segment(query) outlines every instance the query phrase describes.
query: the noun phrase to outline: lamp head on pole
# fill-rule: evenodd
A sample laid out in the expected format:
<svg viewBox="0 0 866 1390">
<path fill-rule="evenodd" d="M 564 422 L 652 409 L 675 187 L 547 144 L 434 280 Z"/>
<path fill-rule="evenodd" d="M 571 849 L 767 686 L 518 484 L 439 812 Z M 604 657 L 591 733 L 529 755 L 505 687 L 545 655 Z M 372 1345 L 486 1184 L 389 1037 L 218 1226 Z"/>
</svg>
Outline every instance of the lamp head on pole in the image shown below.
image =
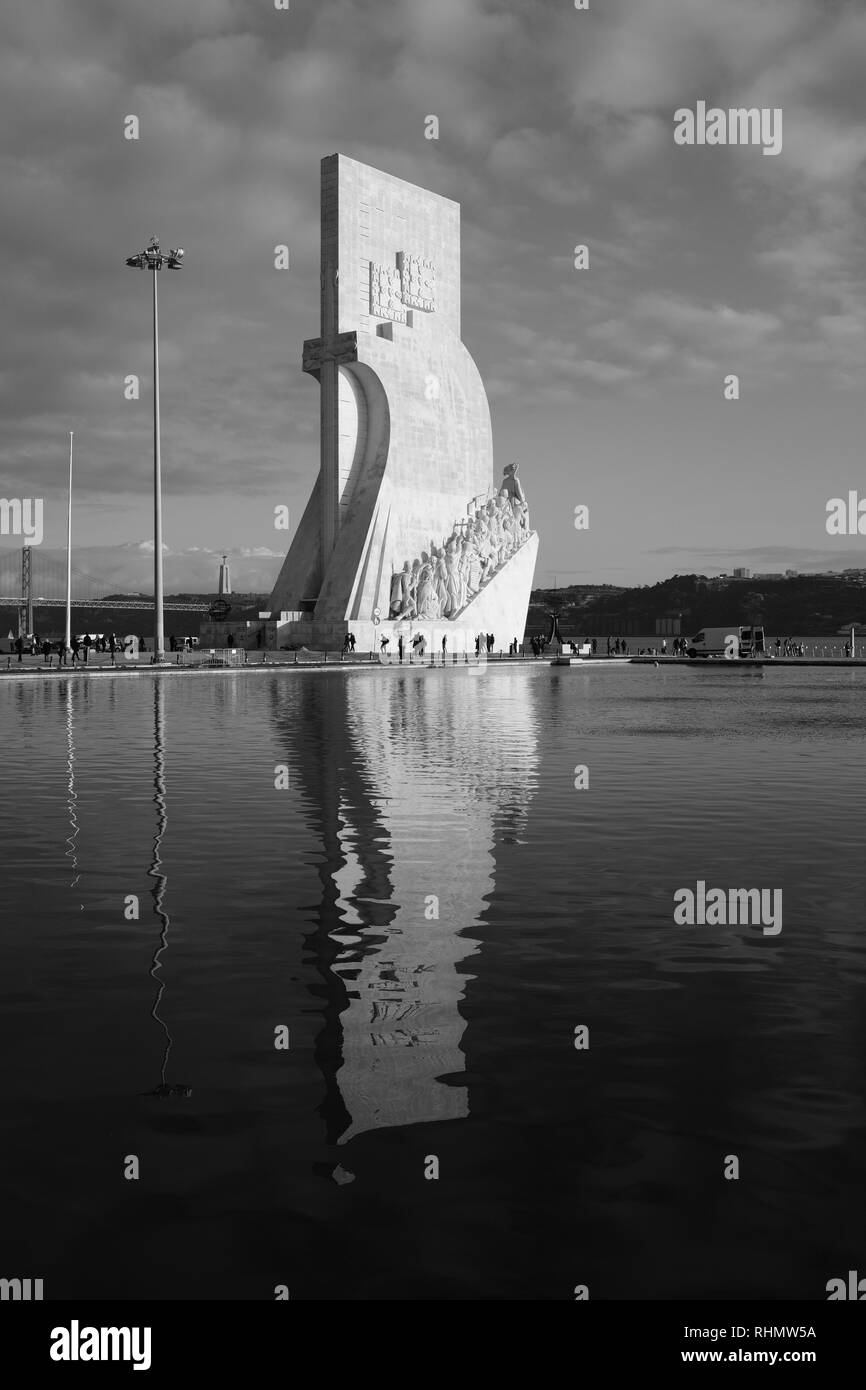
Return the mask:
<svg viewBox="0 0 866 1390">
<path fill-rule="evenodd" d="M 162 253 L 158 237 L 152 237 L 147 249 L 139 252 L 126 259 L 126 265 L 132 268 L 147 269 L 154 271 L 158 271 L 164 268 L 175 270 L 182 268 L 184 253 L 183 248 L 172 248 L 166 253 Z"/>
</svg>

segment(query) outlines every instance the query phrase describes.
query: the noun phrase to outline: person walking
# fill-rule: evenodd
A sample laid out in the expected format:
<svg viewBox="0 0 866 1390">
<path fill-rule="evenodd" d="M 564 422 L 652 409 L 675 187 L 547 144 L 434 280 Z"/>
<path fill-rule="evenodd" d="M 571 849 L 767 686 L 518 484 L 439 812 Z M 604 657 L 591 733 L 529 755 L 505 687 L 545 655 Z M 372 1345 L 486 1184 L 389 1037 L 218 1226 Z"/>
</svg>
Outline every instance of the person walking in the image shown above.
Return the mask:
<svg viewBox="0 0 866 1390">
<path fill-rule="evenodd" d="M 442 661 L 443 667 L 446 663 L 446 656 L 447 636 L 443 635 L 441 643 L 442 657 Z"/>
<path fill-rule="evenodd" d="M 108 648 L 110 656 L 110 662 L 113 667 L 116 663 L 116 653 L 117 645 L 115 639 L 114 633 L 112 632 L 109 637 L 108 644 Z"/>
<path fill-rule="evenodd" d="M 42 641 L 42 654 L 44 659 L 49 667 L 51 666 L 51 643 L 47 638 Z"/>
<path fill-rule="evenodd" d="M 71 638 L 71 642 L 72 666 L 76 665 L 78 661 L 78 656 L 80 644 L 77 634 Z"/>
<path fill-rule="evenodd" d="M 398 652 L 399 662 L 401 665 L 403 661 L 404 643 L 402 632 L 398 638 Z"/>
</svg>

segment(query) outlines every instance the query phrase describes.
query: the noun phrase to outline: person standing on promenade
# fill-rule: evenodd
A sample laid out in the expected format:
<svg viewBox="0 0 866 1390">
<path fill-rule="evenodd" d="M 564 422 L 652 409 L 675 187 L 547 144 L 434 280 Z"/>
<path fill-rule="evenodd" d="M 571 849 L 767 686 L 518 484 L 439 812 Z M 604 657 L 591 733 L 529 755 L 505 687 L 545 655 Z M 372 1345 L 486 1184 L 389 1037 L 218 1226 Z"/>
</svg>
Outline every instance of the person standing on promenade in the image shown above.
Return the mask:
<svg viewBox="0 0 866 1390">
<path fill-rule="evenodd" d="M 47 638 L 42 641 L 42 654 L 49 667 L 51 666 L 51 643 Z"/>
<path fill-rule="evenodd" d="M 72 665 L 76 665 L 78 660 L 78 656 L 80 644 L 77 635 L 72 637 L 71 642 Z"/>
<path fill-rule="evenodd" d="M 399 664 L 402 664 L 403 660 L 404 644 L 402 633 L 398 636 L 398 648 Z"/>
<path fill-rule="evenodd" d="M 115 666 L 116 643 L 114 633 L 112 632 L 109 637 L 109 642 L 108 646 L 110 657 L 111 665 Z"/>
</svg>

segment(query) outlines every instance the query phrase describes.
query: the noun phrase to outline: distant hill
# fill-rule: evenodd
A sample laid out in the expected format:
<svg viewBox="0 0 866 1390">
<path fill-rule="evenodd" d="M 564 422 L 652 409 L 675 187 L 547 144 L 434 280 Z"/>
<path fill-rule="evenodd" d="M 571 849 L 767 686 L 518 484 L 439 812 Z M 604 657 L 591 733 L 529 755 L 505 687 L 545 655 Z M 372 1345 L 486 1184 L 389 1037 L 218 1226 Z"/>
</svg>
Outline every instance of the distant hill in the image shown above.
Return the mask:
<svg viewBox="0 0 866 1390">
<path fill-rule="evenodd" d="M 842 626 L 866 622 L 866 582 L 856 577 L 801 575 L 777 580 L 727 580 L 692 574 L 678 575 L 651 586 L 624 588 L 613 586 L 573 586 L 556 590 L 534 590 L 531 596 L 527 632 L 547 631 L 551 608 L 558 609 L 560 629 L 565 637 L 630 633 L 653 634 L 656 620 L 681 617 L 681 632 L 691 635 L 705 625 L 761 623 L 775 634 L 835 635 Z"/>
</svg>

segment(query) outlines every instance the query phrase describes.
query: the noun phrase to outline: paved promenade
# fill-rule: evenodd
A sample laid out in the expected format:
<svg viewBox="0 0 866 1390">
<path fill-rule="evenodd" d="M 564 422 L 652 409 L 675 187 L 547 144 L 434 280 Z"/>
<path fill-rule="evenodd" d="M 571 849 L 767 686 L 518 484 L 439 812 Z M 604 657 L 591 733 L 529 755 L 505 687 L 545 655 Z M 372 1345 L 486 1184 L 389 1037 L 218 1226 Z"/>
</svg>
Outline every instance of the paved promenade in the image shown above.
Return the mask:
<svg viewBox="0 0 866 1390">
<path fill-rule="evenodd" d="M 396 655 L 382 661 L 377 653 L 358 653 L 344 656 L 337 652 L 246 652 L 246 662 L 238 649 L 216 652 L 213 658 L 207 653 L 167 654 L 165 664 L 154 665 L 150 655 L 142 654 L 137 661 L 128 661 L 118 656 L 113 664 L 108 654 L 91 654 L 89 661 L 59 667 L 57 655 L 52 656 L 50 665 L 40 656 L 23 655 L 20 662 L 15 654 L 0 654 L 0 677 L 38 677 L 55 680 L 58 676 L 88 677 L 93 676 L 163 674 L 214 674 L 230 672 L 284 672 L 329 668 L 423 670 L 485 665 L 485 660 L 459 653 L 446 653 L 444 663 L 441 652 L 411 661 L 407 654 L 401 664 Z M 586 659 L 572 658 L 570 668 L 563 663 L 558 669 L 640 666 L 675 667 L 698 674 L 716 669 L 771 669 L 775 667 L 866 667 L 866 657 L 814 656 L 753 659 L 730 662 L 719 659 L 694 659 L 652 654 L 621 656 L 600 654 Z M 487 659 L 489 666 L 549 664 L 556 652 L 548 652 L 536 658 L 530 653 L 511 656 L 506 653 L 491 653 Z"/>
</svg>

